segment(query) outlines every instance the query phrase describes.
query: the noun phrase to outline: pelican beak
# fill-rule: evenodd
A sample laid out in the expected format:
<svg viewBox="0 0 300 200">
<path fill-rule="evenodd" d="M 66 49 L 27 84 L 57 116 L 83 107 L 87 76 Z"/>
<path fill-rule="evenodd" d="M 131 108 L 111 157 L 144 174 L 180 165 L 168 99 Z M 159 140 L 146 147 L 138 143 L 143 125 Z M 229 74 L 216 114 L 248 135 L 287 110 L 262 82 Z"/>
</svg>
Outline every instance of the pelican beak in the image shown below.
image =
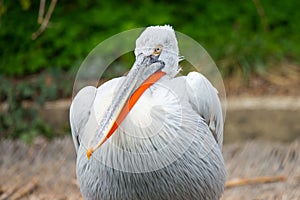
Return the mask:
<svg viewBox="0 0 300 200">
<path fill-rule="evenodd" d="M 158 56 L 154 55 L 146 56 L 140 53 L 137 58 L 133 66 L 126 77 L 124 81 L 120 86 L 117 93 L 108 109 L 106 111 L 95 134 L 94 134 L 89 143 L 86 154 L 86 155 L 89 160 L 94 151 L 101 147 L 101 146 L 114 132 L 122 122 L 125 118 L 135 103 L 147 88 L 148 88 L 163 76 L 166 74 L 160 70 L 165 66 L 163 62 L 158 60 Z"/>
</svg>

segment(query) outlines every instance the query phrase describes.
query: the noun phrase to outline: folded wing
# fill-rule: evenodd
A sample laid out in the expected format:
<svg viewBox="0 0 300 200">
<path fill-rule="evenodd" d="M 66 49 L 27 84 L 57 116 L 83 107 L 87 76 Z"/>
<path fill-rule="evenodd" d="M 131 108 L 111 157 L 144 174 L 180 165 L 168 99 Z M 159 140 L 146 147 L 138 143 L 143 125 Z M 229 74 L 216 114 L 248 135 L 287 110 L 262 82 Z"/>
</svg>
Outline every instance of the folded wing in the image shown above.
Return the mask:
<svg viewBox="0 0 300 200">
<path fill-rule="evenodd" d="M 197 72 L 192 72 L 187 75 L 186 79 L 186 83 L 187 91 L 190 103 L 191 103 L 193 108 L 198 114 L 204 118 L 210 129 L 216 141 L 222 150 L 223 136 L 223 122 L 222 109 L 220 101 L 218 95 L 218 91 L 212 85 L 207 78 L 206 78 L 201 74 Z"/>
</svg>

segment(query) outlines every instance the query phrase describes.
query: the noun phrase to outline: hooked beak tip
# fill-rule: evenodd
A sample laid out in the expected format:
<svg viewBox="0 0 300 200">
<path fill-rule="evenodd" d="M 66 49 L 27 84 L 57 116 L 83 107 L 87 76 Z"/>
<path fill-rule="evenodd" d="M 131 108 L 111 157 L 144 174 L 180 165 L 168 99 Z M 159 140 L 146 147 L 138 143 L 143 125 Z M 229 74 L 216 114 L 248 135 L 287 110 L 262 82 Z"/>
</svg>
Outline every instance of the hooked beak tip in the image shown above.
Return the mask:
<svg viewBox="0 0 300 200">
<path fill-rule="evenodd" d="M 87 148 L 86 155 L 88 159 L 89 161 L 90 159 L 90 158 L 93 153 L 93 149 L 91 148 L 89 148 L 88 150 Z"/>
<path fill-rule="evenodd" d="M 150 57 L 152 63 L 158 62 L 159 56 L 160 55 L 156 55 L 152 54 L 148 57 Z"/>
</svg>

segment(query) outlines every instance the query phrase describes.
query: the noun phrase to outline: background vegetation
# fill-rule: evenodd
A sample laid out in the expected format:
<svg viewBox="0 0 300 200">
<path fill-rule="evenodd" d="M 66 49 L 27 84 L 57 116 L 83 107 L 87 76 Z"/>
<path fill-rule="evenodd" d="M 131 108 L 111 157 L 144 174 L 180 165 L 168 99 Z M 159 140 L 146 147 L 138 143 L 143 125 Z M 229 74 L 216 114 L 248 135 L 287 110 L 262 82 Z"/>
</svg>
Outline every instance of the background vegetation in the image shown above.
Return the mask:
<svg viewBox="0 0 300 200">
<path fill-rule="evenodd" d="M 134 28 L 157 24 L 172 24 L 175 29 L 192 37 L 203 45 L 217 62 L 221 70 L 227 73 L 232 73 L 236 68 L 240 68 L 246 73 L 256 71 L 258 67 L 266 66 L 271 62 L 286 59 L 299 62 L 300 54 L 300 13 L 296 11 L 300 6 L 300 2 L 296 0 L 284 1 L 259 0 L 231 1 L 218 0 L 214 1 L 188 1 L 184 3 L 180 1 L 166 1 L 138 0 L 122 1 L 118 0 L 104 1 L 99 0 L 75 1 L 66 0 L 58 1 L 47 29 L 42 35 L 35 40 L 30 39 L 32 35 L 38 28 L 37 18 L 39 7 L 39 1 L 26 0 L 12 1 L 2 0 L 0 12 L 0 36 L 1 40 L 0 47 L 0 73 L 8 75 L 25 75 L 29 73 L 34 73 L 46 68 L 54 68 L 69 69 L 78 65 L 91 49 L 103 40 L 119 32 Z"/>
<path fill-rule="evenodd" d="M 0 116 L 0 135 L 15 137 L 33 135 L 37 132 L 52 133 L 51 128 L 45 123 L 35 117 L 37 111 L 32 108 L 23 108 L 21 104 L 24 100 L 39 102 L 40 106 L 47 100 L 70 96 L 72 84 L 72 76 L 86 55 L 98 44 L 105 39 L 122 31 L 134 28 L 160 24 L 171 24 L 175 29 L 192 37 L 205 47 L 217 64 L 224 76 L 230 76 L 236 73 L 240 73 L 247 77 L 251 74 L 260 74 L 272 67 L 277 67 L 280 62 L 300 63 L 300 14 L 297 10 L 300 6 L 300 1 L 295 0 L 283 1 L 260 0 L 228 1 L 221 0 L 209 1 L 175 1 L 129 0 L 125 1 L 115 0 L 106 1 L 96 0 L 62 0 L 57 3 L 46 30 L 40 36 L 33 40 L 32 35 L 41 25 L 37 22 L 40 1 L 22 0 L 16 1 L 0 0 L 0 101 L 10 103 L 6 112 Z M 48 0 L 46 4 L 46 11 L 52 1 Z M 66 77 L 69 81 L 61 81 Z"/>
</svg>

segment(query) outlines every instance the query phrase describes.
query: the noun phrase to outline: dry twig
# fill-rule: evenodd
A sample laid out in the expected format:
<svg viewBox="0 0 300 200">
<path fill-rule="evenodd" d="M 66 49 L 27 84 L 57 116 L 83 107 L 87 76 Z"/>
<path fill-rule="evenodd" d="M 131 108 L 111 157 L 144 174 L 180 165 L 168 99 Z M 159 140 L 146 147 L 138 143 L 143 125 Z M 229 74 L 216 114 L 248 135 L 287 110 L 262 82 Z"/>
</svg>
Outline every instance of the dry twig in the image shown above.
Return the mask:
<svg viewBox="0 0 300 200">
<path fill-rule="evenodd" d="M 35 190 L 38 185 L 38 183 L 37 179 L 33 178 L 32 180 L 28 182 L 25 186 L 19 189 L 11 198 L 13 200 L 17 200 L 22 198 L 28 194 Z"/>
<path fill-rule="evenodd" d="M 11 196 L 17 191 L 18 187 L 18 186 L 16 187 L 10 187 L 7 189 L 2 189 L 2 194 L 1 192 L 0 200 L 5 200 L 10 199 Z"/>
<path fill-rule="evenodd" d="M 47 27 L 48 24 L 54 9 L 56 4 L 57 0 L 52 0 L 51 2 L 48 10 L 45 17 L 42 22 L 40 27 L 36 32 L 32 34 L 32 40 L 35 40 L 40 34 L 44 32 Z"/>
<path fill-rule="evenodd" d="M 263 177 L 250 178 L 236 179 L 228 181 L 226 183 L 225 187 L 228 188 L 241 186 L 245 185 L 254 184 L 264 183 L 281 182 L 286 181 L 286 177 L 284 176 L 261 176 Z"/>
<path fill-rule="evenodd" d="M 40 25 L 43 21 L 44 17 L 45 4 L 46 0 L 40 0 L 40 5 L 39 9 L 38 22 Z"/>
</svg>

